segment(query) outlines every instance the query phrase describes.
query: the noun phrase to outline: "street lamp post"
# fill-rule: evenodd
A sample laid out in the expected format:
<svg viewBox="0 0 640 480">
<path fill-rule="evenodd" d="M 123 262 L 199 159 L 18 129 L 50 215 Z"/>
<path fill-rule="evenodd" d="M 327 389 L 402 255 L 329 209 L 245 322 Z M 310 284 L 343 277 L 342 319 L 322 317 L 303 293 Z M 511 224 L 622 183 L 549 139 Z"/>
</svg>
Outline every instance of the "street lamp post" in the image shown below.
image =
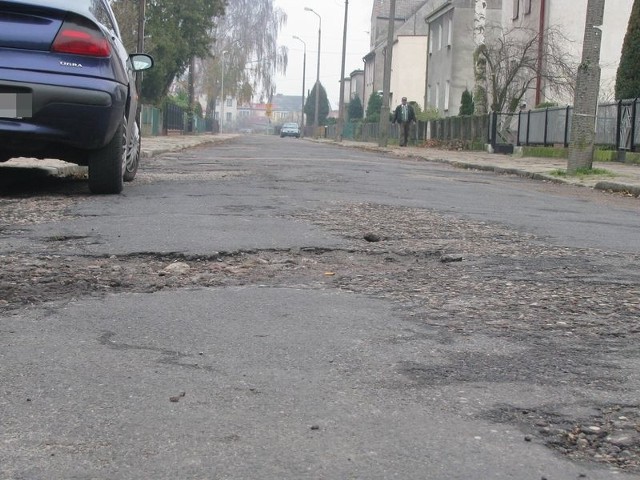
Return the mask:
<svg viewBox="0 0 640 480">
<path fill-rule="evenodd" d="M 339 112 L 336 136 L 336 140 L 341 142 L 343 138 L 344 120 L 345 113 L 344 110 L 344 101 L 345 79 L 345 66 L 346 48 L 347 36 L 348 14 L 348 0 L 345 0 L 344 26 L 343 31 L 343 44 L 342 49 L 341 70 L 340 89 L 339 108 Z"/>
<path fill-rule="evenodd" d="M 137 44 L 137 53 L 143 53 L 145 48 L 144 43 L 145 17 L 146 0 L 139 0 L 138 7 L 138 21 Z M 139 92 L 141 91 L 142 79 L 142 72 L 136 72 L 136 91 Z M 141 102 L 138 102 L 138 105 L 136 115 L 138 119 L 142 108 Z"/>
<path fill-rule="evenodd" d="M 306 65 L 306 43 L 299 37 L 294 35 L 293 38 L 303 43 L 304 48 L 303 63 L 302 86 L 302 95 L 301 120 L 301 131 L 304 132 L 304 128 L 305 124 L 304 119 L 305 92 Z"/>
<path fill-rule="evenodd" d="M 224 57 L 228 52 L 224 50 L 221 54 L 221 102 L 220 125 L 220 133 L 223 133 L 224 111 L 225 98 L 224 95 L 224 70 L 225 66 L 224 61 Z"/>
<path fill-rule="evenodd" d="M 321 34 L 322 18 L 316 11 L 309 7 L 305 7 L 304 10 L 311 12 L 317 16 L 319 20 L 318 37 L 318 50 L 317 69 L 317 73 L 315 99 L 314 126 L 314 136 L 316 136 L 319 124 L 318 120 L 319 108 L 319 100 L 320 78 L 320 65 L 321 43 Z"/>
</svg>

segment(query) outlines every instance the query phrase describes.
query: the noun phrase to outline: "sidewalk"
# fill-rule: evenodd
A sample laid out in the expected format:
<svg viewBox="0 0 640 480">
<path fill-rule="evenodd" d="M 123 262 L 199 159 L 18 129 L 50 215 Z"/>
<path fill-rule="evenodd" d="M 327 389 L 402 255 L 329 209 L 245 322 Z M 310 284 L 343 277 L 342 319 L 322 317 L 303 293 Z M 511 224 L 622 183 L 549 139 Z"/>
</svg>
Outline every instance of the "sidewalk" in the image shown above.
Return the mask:
<svg viewBox="0 0 640 480">
<path fill-rule="evenodd" d="M 490 171 L 502 174 L 513 174 L 539 180 L 576 185 L 602 190 L 628 194 L 640 198 L 640 165 L 625 164 L 616 162 L 594 162 L 593 167 L 606 170 L 610 175 L 594 175 L 570 177 L 553 175 L 553 171 L 566 171 L 567 163 L 566 159 L 523 157 L 519 158 L 508 155 L 490 154 L 486 152 L 454 151 L 417 147 L 402 147 L 396 146 L 378 147 L 376 143 L 349 141 L 338 142 L 328 139 L 306 139 L 304 140 L 384 153 L 400 157 L 444 163 L 461 168 Z M 210 143 L 222 143 L 237 137 L 237 134 L 222 134 L 182 135 L 147 137 L 142 138 L 142 158 L 149 158 L 164 153 L 178 151 Z M 67 176 L 86 173 L 86 168 L 56 160 L 14 159 L 0 165 L 0 168 L 29 168 L 38 167 L 50 175 Z"/>
<path fill-rule="evenodd" d="M 313 141 L 338 145 L 346 147 L 386 153 L 401 157 L 449 164 L 461 168 L 496 172 L 500 174 L 513 174 L 538 180 L 582 186 L 602 190 L 628 194 L 640 198 L 640 165 L 627 164 L 615 162 L 594 162 L 592 167 L 608 171 L 609 175 L 565 176 L 552 174 L 558 171 L 566 172 L 567 160 L 560 158 L 516 157 L 510 155 L 492 154 L 487 152 L 469 151 L 456 151 L 419 147 L 401 147 L 397 146 L 379 147 L 377 143 L 349 141 L 345 140 L 341 142 L 327 139 L 318 139 Z"/>
</svg>

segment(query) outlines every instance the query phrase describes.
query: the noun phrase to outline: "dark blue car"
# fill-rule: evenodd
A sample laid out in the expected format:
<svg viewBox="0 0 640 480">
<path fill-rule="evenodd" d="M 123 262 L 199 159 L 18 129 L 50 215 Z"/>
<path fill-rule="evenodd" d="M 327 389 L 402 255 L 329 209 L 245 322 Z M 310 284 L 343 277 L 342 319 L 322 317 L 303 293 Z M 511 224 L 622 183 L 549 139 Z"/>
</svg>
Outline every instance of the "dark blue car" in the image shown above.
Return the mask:
<svg viewBox="0 0 640 480">
<path fill-rule="evenodd" d="M 56 158 L 88 167 L 89 187 L 93 193 L 121 193 L 124 181 L 132 181 L 137 171 L 140 155 L 140 130 L 137 116 L 139 95 L 136 90 L 135 73 L 153 66 L 153 58 L 143 54 L 129 55 L 123 46 L 117 22 L 107 0 L 0 0 L 0 163 L 15 157 Z"/>
</svg>

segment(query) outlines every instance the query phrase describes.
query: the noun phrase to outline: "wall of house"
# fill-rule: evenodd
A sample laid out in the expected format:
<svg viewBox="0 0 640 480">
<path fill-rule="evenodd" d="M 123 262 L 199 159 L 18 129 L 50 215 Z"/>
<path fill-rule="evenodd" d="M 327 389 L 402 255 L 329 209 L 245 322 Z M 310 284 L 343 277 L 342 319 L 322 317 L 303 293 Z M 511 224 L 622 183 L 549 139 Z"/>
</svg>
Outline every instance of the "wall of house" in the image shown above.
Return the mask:
<svg viewBox="0 0 640 480">
<path fill-rule="evenodd" d="M 390 103 L 393 106 L 399 103 L 401 98 L 406 96 L 409 101 L 414 101 L 422 106 L 424 97 L 424 93 L 426 78 L 426 60 L 427 36 L 401 36 L 397 37 L 393 50 L 390 95 Z"/>
<path fill-rule="evenodd" d="M 633 2 L 629 0 L 607 0 L 605 4 L 604 23 L 602 27 L 601 56 L 600 54 L 601 78 L 600 89 L 601 98 L 608 98 L 613 99 L 614 86 L 623 43 Z M 571 9 L 564 8 L 556 2 L 550 2 L 549 9 L 549 21 L 551 26 L 557 24 L 573 43 L 568 45 L 578 60 L 581 58 L 585 24 L 587 0 L 573 0 Z M 535 0 L 534 4 L 538 4 L 542 0 Z M 567 103 L 573 104 L 572 99 Z"/>
<path fill-rule="evenodd" d="M 462 93 L 466 89 L 473 91 L 475 82 L 473 57 L 475 49 L 474 36 L 475 3 L 471 0 L 457 0 L 447 1 L 432 2 L 426 17 L 429 28 L 428 61 L 427 70 L 426 103 L 428 108 L 435 108 L 443 116 L 454 116 L 459 114 Z M 489 0 L 487 7 L 487 23 L 500 24 L 502 20 L 502 0 Z"/>
<path fill-rule="evenodd" d="M 371 22 L 370 53 L 365 57 L 363 98 L 362 99 L 365 110 L 371 94 L 375 91 L 383 91 L 384 69 L 384 54 L 387 42 L 389 15 L 389 0 L 374 0 L 372 9 Z M 396 2 L 394 30 L 394 39 L 401 35 L 426 35 L 427 29 L 423 16 L 418 13 L 428 4 L 444 0 L 404 0 Z M 421 105 L 424 94 L 416 99 Z M 394 105 L 390 97 L 390 106 Z"/>
<path fill-rule="evenodd" d="M 633 2 L 629 0 L 607 0 L 605 6 L 604 23 L 602 27 L 601 58 L 600 62 L 601 68 L 600 97 L 603 101 L 613 99 L 615 80 L 625 34 Z M 557 28 L 569 39 L 563 45 L 571 56 L 576 64 L 580 63 L 586 16 L 587 0 L 571 0 L 571 9 L 562 1 L 546 0 L 545 25 L 551 28 Z M 542 0 L 506 0 L 503 13 L 503 24 L 506 29 L 516 26 L 522 26 L 538 30 Z M 561 104 L 573 104 L 573 99 L 569 95 L 559 96 L 555 94 L 548 88 L 543 86 L 543 100 L 555 101 Z M 533 91 L 528 97 L 527 105 L 534 106 Z"/>
<path fill-rule="evenodd" d="M 364 71 L 363 92 L 363 96 L 362 101 L 366 116 L 366 110 L 369 99 L 373 91 L 377 90 L 375 83 L 375 70 L 376 68 L 375 53 L 371 53 L 365 58 Z"/>
<path fill-rule="evenodd" d="M 364 106 L 364 90 L 364 70 L 359 70 L 351 73 L 350 92 L 350 99 L 354 98 L 357 94 Z"/>
</svg>

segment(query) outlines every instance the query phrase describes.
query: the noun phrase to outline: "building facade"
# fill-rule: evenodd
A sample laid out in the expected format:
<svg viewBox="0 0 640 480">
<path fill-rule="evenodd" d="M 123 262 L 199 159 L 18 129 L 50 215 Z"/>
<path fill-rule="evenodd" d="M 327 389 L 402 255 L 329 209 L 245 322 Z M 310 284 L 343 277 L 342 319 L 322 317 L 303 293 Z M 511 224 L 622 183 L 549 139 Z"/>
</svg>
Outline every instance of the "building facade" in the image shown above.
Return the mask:
<svg viewBox="0 0 640 480">
<path fill-rule="evenodd" d="M 570 9 L 564 1 L 552 0 L 505 0 L 502 23 L 504 28 L 522 27 L 539 32 L 544 32 L 549 29 L 558 29 L 566 38 L 563 45 L 577 69 L 581 58 L 587 7 L 587 0 L 572 0 Z M 604 22 L 601 27 L 602 35 L 600 57 L 601 74 L 600 91 L 600 99 L 604 101 L 613 100 L 616 74 L 633 2 L 629 0 L 607 0 L 605 4 Z M 540 78 L 533 89 L 527 93 L 527 105 L 534 106 L 542 102 L 549 101 L 564 105 L 573 103 L 572 95 L 558 95 Z M 541 48 L 549 48 L 548 44 L 544 43 L 544 34 Z"/>
<path fill-rule="evenodd" d="M 426 108 L 437 110 L 441 116 L 454 116 L 459 114 L 462 93 L 467 89 L 472 92 L 475 86 L 474 55 L 477 46 L 474 40 L 475 2 L 468 0 L 442 0 L 432 5 L 432 9 L 424 17 L 429 29 L 426 95 Z M 502 0 L 486 0 L 486 20 L 487 24 L 502 22 Z"/>
<path fill-rule="evenodd" d="M 424 108 L 435 109 L 443 116 L 458 115 L 462 94 L 466 88 L 473 93 L 475 86 L 474 56 L 477 46 L 475 41 L 476 23 L 476 0 L 396 0 L 390 98 L 390 108 L 404 95 L 417 102 Z M 566 38 L 562 46 L 568 54 L 564 60 L 574 62 L 576 68 L 580 61 L 586 13 L 587 0 L 572 0 L 570 9 L 566 0 L 483 0 L 486 5 L 486 28 L 484 32 L 488 42 L 507 32 L 513 31 L 542 33 L 539 47 L 543 53 L 549 47 L 545 33 L 550 28 L 559 30 Z M 633 2 L 629 0 L 607 0 L 602 28 L 600 100 L 612 100 L 617 68 Z M 389 0 L 374 0 L 371 17 L 370 51 L 364 56 L 362 101 L 365 108 L 372 92 L 382 92 L 388 27 Z M 571 92 L 563 96 L 552 88 L 540 76 L 530 83 L 524 102 L 529 108 L 547 100 L 562 104 L 573 104 Z M 546 57 L 538 54 L 539 59 Z"/>
</svg>

